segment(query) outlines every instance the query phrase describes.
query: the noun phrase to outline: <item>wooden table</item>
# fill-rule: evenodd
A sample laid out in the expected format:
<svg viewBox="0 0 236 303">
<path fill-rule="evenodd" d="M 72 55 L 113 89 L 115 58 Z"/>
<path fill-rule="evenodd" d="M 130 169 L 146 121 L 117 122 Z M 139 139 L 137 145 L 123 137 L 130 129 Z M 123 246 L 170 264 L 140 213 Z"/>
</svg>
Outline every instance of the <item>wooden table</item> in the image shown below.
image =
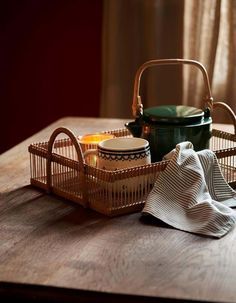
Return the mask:
<svg viewBox="0 0 236 303">
<path fill-rule="evenodd" d="M 139 213 L 112 218 L 108 218 L 93 211 L 54 196 L 49 195 L 29 185 L 29 155 L 27 149 L 29 143 L 47 140 L 54 129 L 60 126 L 68 127 L 78 135 L 99 130 L 114 129 L 123 127 L 125 120 L 111 119 L 73 118 L 69 117 L 58 121 L 0 156 L 0 184 L 1 190 L 0 213 L 0 290 L 1 303 L 10 298 L 17 298 L 25 302 L 107 302 L 166 302 L 182 300 L 236 302 L 236 228 L 221 239 L 217 240 L 180 231 L 161 224 L 148 224 L 142 221 Z M 225 125 L 221 127 L 231 132 L 234 127 Z"/>
</svg>

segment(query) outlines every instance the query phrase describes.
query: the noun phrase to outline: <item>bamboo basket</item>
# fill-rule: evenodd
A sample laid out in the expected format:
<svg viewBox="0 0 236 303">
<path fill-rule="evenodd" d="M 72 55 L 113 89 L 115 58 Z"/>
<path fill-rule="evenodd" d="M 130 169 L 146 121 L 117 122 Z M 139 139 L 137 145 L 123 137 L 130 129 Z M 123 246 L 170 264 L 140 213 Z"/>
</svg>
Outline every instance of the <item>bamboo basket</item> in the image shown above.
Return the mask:
<svg viewBox="0 0 236 303">
<path fill-rule="evenodd" d="M 95 167 L 88 161 L 86 164 L 83 154 L 87 149 L 96 148 L 96 145 L 80 145 L 78 139 L 69 129 L 63 128 L 58 128 L 52 134 L 48 142 L 36 143 L 29 146 L 31 170 L 31 184 L 46 190 L 49 193 L 53 193 L 70 200 L 95 210 L 103 214 L 111 216 L 138 211 L 143 208 L 145 201 L 155 182 L 160 172 L 162 172 L 168 164 L 168 161 L 162 161 L 143 166 L 136 167 L 113 171 L 102 170 Z M 221 102 L 213 102 L 207 73 L 204 67 L 198 62 L 192 60 L 176 59 L 164 59 L 160 60 L 152 60 L 145 63 L 138 69 L 135 76 L 133 101 L 132 108 L 134 117 L 142 113 L 143 107 L 139 91 L 141 76 L 144 70 L 149 67 L 156 65 L 189 64 L 199 67 L 202 73 L 206 91 L 205 106 L 211 110 L 215 107 L 220 107 L 227 111 L 232 118 L 236 134 L 236 120 L 235 115 L 228 105 Z M 236 135 L 235 135 L 213 129 L 210 141 L 210 149 L 216 153 L 223 174 L 228 183 L 232 186 L 236 186 Z M 127 137 L 132 136 L 128 129 L 124 129 L 103 131 L 119 137 Z M 55 140 L 60 133 L 66 134 L 67 138 L 59 140 Z"/>
<path fill-rule="evenodd" d="M 143 166 L 136 167 L 113 171 L 108 171 L 99 169 L 93 166 L 91 162 L 86 163 L 83 154 L 87 149 L 96 148 L 96 145 L 80 145 L 78 138 L 69 129 L 63 128 L 58 128 L 52 134 L 48 142 L 35 143 L 29 146 L 31 174 L 31 184 L 43 189 L 49 193 L 53 193 L 84 206 L 106 215 L 112 216 L 139 211 L 143 208 L 145 201 L 155 182 L 158 176 L 165 168 L 168 164 L 168 161 L 162 161 Z M 234 113 L 230 107 L 226 104 L 221 102 L 213 102 L 208 76 L 204 67 L 198 62 L 192 60 L 176 59 L 164 59 L 160 60 L 152 60 L 145 63 L 138 69 L 135 76 L 133 102 L 132 108 L 134 117 L 142 113 L 143 107 L 139 93 L 141 75 L 146 68 L 156 65 L 189 64 L 199 67 L 202 73 L 206 91 L 205 106 L 211 110 L 217 106 L 228 112 L 233 122 L 235 134 L 231 134 L 214 129 L 212 131 L 212 136 L 210 140 L 210 149 L 216 153 L 223 174 L 227 182 L 233 187 L 236 185 L 236 118 Z M 127 137 L 132 136 L 128 129 L 109 130 L 102 132 L 112 134 L 118 137 Z M 63 132 L 67 137 L 56 141 L 57 136 Z"/>
<path fill-rule="evenodd" d="M 136 167 L 113 171 L 100 170 L 89 163 L 85 163 L 83 152 L 88 149 L 97 147 L 90 144 L 82 148 L 77 137 L 68 128 L 57 128 L 52 134 L 48 142 L 42 142 L 31 144 L 28 149 L 30 154 L 31 184 L 45 190 L 46 192 L 55 194 L 106 215 L 112 216 L 139 211 L 143 208 L 146 199 L 153 186 L 156 179 L 161 171 L 168 165 L 168 161 L 162 161 L 143 166 Z M 236 185 L 236 135 L 214 129 L 210 141 L 210 149 L 214 151 L 217 157 L 223 174 L 228 183 L 233 187 Z M 127 129 L 120 129 L 116 130 L 106 131 L 102 133 L 110 133 L 118 137 L 129 137 L 131 135 Z M 56 139 L 61 132 L 67 136 L 63 139 Z"/>
</svg>

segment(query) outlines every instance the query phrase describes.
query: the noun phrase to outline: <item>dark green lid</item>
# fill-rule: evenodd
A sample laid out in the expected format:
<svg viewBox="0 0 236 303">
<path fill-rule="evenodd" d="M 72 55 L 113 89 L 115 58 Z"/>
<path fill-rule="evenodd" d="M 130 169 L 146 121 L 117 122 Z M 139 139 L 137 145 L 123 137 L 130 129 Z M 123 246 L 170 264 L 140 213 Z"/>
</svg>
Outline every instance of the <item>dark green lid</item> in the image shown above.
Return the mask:
<svg viewBox="0 0 236 303">
<path fill-rule="evenodd" d="M 201 122 L 204 115 L 204 110 L 193 107 L 182 105 L 162 105 L 164 106 L 153 107 L 145 109 L 144 112 L 143 119 L 147 122 L 154 122 L 168 124 L 191 124 L 199 122 Z"/>
</svg>

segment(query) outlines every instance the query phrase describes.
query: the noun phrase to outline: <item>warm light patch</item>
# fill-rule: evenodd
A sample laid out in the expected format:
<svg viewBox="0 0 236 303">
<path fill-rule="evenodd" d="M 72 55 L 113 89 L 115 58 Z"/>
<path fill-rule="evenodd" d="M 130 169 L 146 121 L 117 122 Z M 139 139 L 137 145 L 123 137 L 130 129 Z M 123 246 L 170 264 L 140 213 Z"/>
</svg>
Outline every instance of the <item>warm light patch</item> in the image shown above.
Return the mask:
<svg viewBox="0 0 236 303">
<path fill-rule="evenodd" d="M 96 133 L 94 134 L 87 134 L 83 136 L 80 138 L 80 142 L 84 144 L 97 144 L 102 141 L 108 139 L 114 138 L 114 135 L 110 134 L 106 134 Z"/>
</svg>

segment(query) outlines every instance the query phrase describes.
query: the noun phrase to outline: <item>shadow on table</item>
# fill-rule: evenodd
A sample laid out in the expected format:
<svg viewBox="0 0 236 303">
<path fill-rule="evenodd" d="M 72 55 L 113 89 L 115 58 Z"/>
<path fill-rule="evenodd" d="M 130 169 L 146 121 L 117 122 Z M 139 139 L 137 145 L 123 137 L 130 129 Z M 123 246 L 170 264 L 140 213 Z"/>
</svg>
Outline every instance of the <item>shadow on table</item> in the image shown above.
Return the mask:
<svg viewBox="0 0 236 303">
<path fill-rule="evenodd" d="M 147 225 L 151 225 L 159 227 L 167 228 L 171 229 L 175 229 L 173 227 L 167 224 L 159 219 L 158 219 L 151 215 L 147 214 L 142 214 L 139 220 L 140 220 L 141 223 Z"/>
<path fill-rule="evenodd" d="M 93 222 L 108 220 L 109 218 L 96 212 L 70 201 L 55 195 L 47 194 L 44 191 L 29 185 L 7 192 L 3 193 L 0 198 L 4 203 L 0 203 L 0 208 L 2 219 L 11 220 L 14 216 L 14 224 L 19 223 L 22 225 L 32 225 L 37 226 L 37 224 L 42 225 L 66 224 L 71 226 L 76 225 L 92 224 Z"/>
</svg>

